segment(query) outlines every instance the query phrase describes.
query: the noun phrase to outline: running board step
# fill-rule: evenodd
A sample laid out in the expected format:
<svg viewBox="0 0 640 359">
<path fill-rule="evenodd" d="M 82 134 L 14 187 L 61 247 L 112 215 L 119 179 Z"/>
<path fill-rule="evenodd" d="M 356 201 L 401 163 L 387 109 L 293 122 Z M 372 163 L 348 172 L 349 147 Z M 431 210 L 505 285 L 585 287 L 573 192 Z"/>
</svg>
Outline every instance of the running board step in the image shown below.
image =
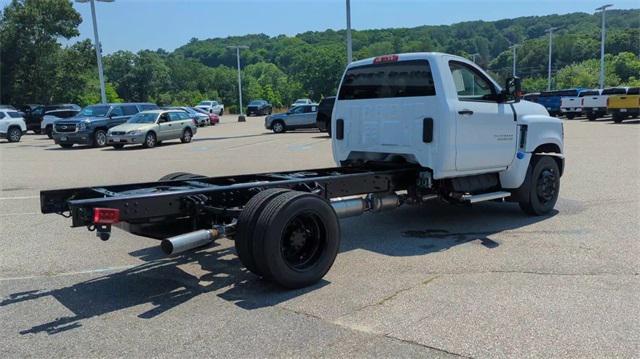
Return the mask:
<svg viewBox="0 0 640 359">
<path fill-rule="evenodd" d="M 467 201 L 470 203 L 474 203 L 492 200 L 504 198 L 511 196 L 511 192 L 501 191 L 496 192 L 486 193 L 475 195 L 463 195 L 462 198 L 463 201 Z"/>
</svg>

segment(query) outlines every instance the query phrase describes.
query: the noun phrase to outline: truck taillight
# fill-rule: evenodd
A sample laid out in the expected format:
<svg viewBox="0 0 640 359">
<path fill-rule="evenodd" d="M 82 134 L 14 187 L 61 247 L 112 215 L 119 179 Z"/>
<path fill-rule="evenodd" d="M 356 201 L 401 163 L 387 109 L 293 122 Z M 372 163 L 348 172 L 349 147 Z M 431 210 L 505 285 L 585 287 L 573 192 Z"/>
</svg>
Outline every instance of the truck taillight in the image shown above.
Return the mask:
<svg viewBox="0 0 640 359">
<path fill-rule="evenodd" d="M 93 224 L 114 224 L 120 222 L 120 210 L 111 208 L 93 208 Z"/>
</svg>

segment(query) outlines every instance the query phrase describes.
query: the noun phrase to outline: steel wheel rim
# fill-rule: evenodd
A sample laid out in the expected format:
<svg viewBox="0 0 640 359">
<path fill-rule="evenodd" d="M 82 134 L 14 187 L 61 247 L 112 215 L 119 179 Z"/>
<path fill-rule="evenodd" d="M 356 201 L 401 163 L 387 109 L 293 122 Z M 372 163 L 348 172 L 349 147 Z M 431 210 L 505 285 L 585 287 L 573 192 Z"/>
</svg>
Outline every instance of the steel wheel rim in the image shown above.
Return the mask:
<svg viewBox="0 0 640 359">
<path fill-rule="evenodd" d="M 282 258 L 288 267 L 296 271 L 304 271 L 314 266 L 319 260 L 326 245 L 326 230 L 319 216 L 311 211 L 298 214 L 289 220 L 282 233 L 280 245 Z"/>
<path fill-rule="evenodd" d="M 537 185 L 537 196 L 541 203 L 545 204 L 551 201 L 556 196 L 557 192 L 556 175 L 553 170 L 549 168 L 545 168 L 540 174 L 538 178 Z"/>
</svg>

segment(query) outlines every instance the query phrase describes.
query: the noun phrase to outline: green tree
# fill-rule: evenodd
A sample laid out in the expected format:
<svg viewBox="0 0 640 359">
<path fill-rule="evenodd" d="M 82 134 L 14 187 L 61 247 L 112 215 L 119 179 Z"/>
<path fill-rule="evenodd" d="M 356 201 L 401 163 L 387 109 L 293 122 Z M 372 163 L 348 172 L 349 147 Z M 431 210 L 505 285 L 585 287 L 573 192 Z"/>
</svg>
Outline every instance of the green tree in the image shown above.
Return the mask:
<svg viewBox="0 0 640 359">
<path fill-rule="evenodd" d="M 51 82 L 56 78 L 56 72 L 60 70 L 58 63 L 61 46 L 58 42 L 58 38 L 70 38 L 79 35 L 77 28 L 81 21 L 80 14 L 73 9 L 70 0 L 14 0 L 2 10 L 0 18 L 0 66 L 1 70 L 0 81 L 2 85 L 0 96 L 2 103 L 50 102 L 53 98 Z"/>
</svg>

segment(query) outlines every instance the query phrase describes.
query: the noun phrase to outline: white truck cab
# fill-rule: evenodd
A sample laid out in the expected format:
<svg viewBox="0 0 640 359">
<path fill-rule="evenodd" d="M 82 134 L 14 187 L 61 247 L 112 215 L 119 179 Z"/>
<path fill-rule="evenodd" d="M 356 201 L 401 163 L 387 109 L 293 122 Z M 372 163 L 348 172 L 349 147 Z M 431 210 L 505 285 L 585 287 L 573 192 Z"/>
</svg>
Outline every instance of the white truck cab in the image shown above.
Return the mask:
<svg viewBox="0 0 640 359">
<path fill-rule="evenodd" d="M 360 163 L 393 161 L 413 163 L 425 169 L 426 192 L 436 192 L 445 196 L 470 202 L 482 199 L 509 199 L 520 202 L 522 208 L 528 213 L 543 214 L 551 211 L 557 199 L 560 177 L 564 167 L 562 122 L 550 116 L 543 106 L 527 101 L 519 101 L 519 79 L 510 79 L 509 83 L 515 86 L 512 92 L 504 90 L 476 64 L 461 57 L 440 53 L 411 53 L 395 55 L 387 55 L 354 62 L 348 65 L 340 85 L 332 116 L 332 142 L 334 160 L 341 166 L 352 166 Z"/>
</svg>

